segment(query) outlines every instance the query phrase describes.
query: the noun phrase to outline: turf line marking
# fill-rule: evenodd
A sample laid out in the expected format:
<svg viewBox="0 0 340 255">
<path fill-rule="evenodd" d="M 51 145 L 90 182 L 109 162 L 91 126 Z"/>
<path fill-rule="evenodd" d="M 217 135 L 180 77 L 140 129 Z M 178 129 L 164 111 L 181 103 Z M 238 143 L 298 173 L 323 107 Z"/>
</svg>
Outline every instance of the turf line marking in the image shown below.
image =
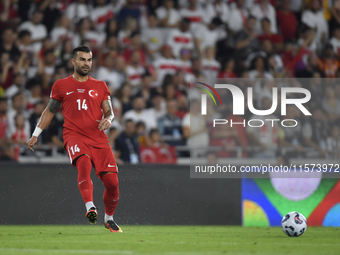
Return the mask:
<svg viewBox="0 0 340 255">
<path fill-rule="evenodd" d="M 0 251 L 6 251 L 11 252 L 9 251 L 18 252 L 27 252 L 38 253 L 36 252 L 45 253 L 47 252 L 52 253 L 80 253 L 101 254 L 132 254 L 135 252 L 129 251 L 123 251 L 103 250 L 82 250 L 62 249 L 31 249 L 21 248 L 23 249 L 17 248 L 0 248 Z"/>
</svg>

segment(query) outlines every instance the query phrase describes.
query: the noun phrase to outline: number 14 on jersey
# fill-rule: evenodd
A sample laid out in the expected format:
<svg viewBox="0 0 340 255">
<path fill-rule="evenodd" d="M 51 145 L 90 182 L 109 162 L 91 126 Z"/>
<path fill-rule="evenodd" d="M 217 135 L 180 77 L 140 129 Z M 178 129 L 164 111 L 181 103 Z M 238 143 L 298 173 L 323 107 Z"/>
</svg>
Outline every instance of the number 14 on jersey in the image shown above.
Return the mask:
<svg viewBox="0 0 340 255">
<path fill-rule="evenodd" d="M 78 106 L 78 110 L 84 109 L 87 110 L 88 108 L 87 104 L 86 103 L 86 99 L 83 99 L 83 101 L 81 104 L 81 99 L 77 99 Z"/>
</svg>

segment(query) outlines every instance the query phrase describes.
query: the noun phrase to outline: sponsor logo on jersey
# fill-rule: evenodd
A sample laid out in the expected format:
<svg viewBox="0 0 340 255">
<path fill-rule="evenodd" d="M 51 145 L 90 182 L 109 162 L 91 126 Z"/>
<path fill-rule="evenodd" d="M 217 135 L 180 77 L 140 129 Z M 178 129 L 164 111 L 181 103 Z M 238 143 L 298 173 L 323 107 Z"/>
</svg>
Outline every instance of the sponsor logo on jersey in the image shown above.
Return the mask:
<svg viewBox="0 0 340 255">
<path fill-rule="evenodd" d="M 85 89 L 77 89 L 78 93 L 84 93 L 85 91 Z"/>
</svg>

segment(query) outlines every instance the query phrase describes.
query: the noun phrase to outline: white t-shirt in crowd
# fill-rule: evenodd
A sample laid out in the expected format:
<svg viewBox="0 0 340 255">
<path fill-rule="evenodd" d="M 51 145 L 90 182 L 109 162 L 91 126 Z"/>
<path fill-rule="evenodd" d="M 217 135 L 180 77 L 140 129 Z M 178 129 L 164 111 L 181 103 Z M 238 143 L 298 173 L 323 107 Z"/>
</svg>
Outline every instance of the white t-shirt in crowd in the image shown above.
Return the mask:
<svg viewBox="0 0 340 255">
<path fill-rule="evenodd" d="M 323 11 L 319 11 L 315 13 L 309 10 L 305 10 L 302 14 L 302 16 L 301 20 L 303 23 L 316 30 L 316 35 L 314 39 L 314 40 L 319 48 L 323 47 L 322 46 L 322 35 L 325 34 L 325 39 L 327 39 L 329 35 L 328 23 L 325 19 Z"/>
<path fill-rule="evenodd" d="M 200 47 L 202 52 L 204 52 L 205 48 L 212 45 L 214 48 L 217 42 L 218 41 L 226 37 L 228 35 L 227 34 L 223 28 L 221 27 L 214 30 L 210 30 L 207 26 L 202 26 L 202 27 L 198 29 L 194 35 L 194 37 L 199 39 L 200 41 Z"/>
<path fill-rule="evenodd" d="M 97 23 L 97 31 L 104 32 L 106 27 L 106 22 L 111 19 L 112 19 L 114 15 L 114 11 L 111 5 L 107 5 L 102 7 L 97 7 L 92 10 L 90 16 L 92 21 Z"/>
<path fill-rule="evenodd" d="M 109 83 L 108 86 L 110 91 L 114 90 L 118 90 L 120 87 L 120 83 L 119 76 L 116 71 L 112 70 L 110 70 L 104 66 L 102 66 L 98 68 L 97 73 L 97 77 L 101 80 Z"/>
<path fill-rule="evenodd" d="M 270 20 L 271 26 L 271 32 L 275 34 L 277 33 L 277 28 L 276 11 L 274 7 L 269 3 L 267 3 L 267 8 L 266 10 L 262 10 L 261 5 L 257 4 L 255 5 L 251 11 L 251 14 L 255 17 L 257 18 L 256 28 L 257 32 L 262 34 L 263 33 L 261 25 L 261 20 L 266 17 Z"/>
<path fill-rule="evenodd" d="M 146 44 L 150 50 L 157 50 L 165 43 L 163 43 L 165 36 L 166 36 L 161 28 L 144 28 L 141 34 L 141 38 L 142 42 Z"/>
<path fill-rule="evenodd" d="M 165 76 L 168 74 L 173 75 L 176 73 L 179 68 L 179 64 L 178 60 L 171 58 L 167 59 L 167 58 L 162 57 L 157 59 L 153 62 L 153 65 L 157 73 L 157 80 L 156 84 L 157 86 L 161 86 Z"/>
<path fill-rule="evenodd" d="M 177 24 L 180 21 L 181 17 L 179 13 L 176 9 L 172 8 L 171 10 L 170 8 L 169 15 L 168 24 L 172 26 Z M 156 9 L 156 14 L 159 19 L 165 19 L 167 16 L 167 9 L 164 7 L 160 7 Z"/>
<path fill-rule="evenodd" d="M 75 23 L 79 22 L 82 18 L 89 17 L 91 10 L 90 11 L 90 6 L 85 4 L 72 3 L 67 7 L 66 12 L 67 17 Z"/>
<path fill-rule="evenodd" d="M 105 41 L 106 37 L 106 34 L 95 31 L 89 31 L 83 36 L 85 40 L 87 40 L 91 42 L 95 47 L 99 47 L 102 46 Z M 75 48 L 81 44 L 81 39 L 79 34 L 77 32 L 73 37 L 72 43 Z"/>
<path fill-rule="evenodd" d="M 245 19 L 249 16 L 249 12 L 245 9 L 239 9 L 235 6 L 236 7 L 232 8 L 231 9 L 228 21 L 228 25 L 230 29 L 231 30 L 236 33 L 242 30 L 244 26 L 244 22 L 243 17 L 243 15 Z"/>
<path fill-rule="evenodd" d="M 340 40 L 335 38 L 336 37 L 332 37 L 329 42 L 330 42 L 330 43 L 333 47 L 334 52 L 337 54 L 339 54 L 340 52 Z"/>
<path fill-rule="evenodd" d="M 202 67 L 205 78 L 207 84 L 214 85 L 218 76 L 221 66 L 219 62 L 217 60 L 213 59 L 209 60 L 205 58 L 202 61 Z"/>
<path fill-rule="evenodd" d="M 204 26 L 204 23 L 208 23 L 209 22 L 208 17 L 201 8 L 196 8 L 195 10 L 191 10 L 187 8 L 184 8 L 180 9 L 180 14 L 182 18 L 187 18 L 191 21 L 190 26 L 190 33 L 191 31 L 194 35 L 195 34 L 197 30 Z"/>
<path fill-rule="evenodd" d="M 181 49 L 183 49 L 184 48 L 193 50 L 194 48 L 194 42 L 192 34 L 188 31 L 186 32 L 182 32 L 180 29 L 176 28 L 170 31 L 167 42 L 172 48 L 173 49 L 173 53 L 177 59 L 178 57 L 179 59 Z"/>
<path fill-rule="evenodd" d="M 207 15 L 207 17 L 206 19 L 209 24 L 214 17 L 218 17 L 221 18 L 222 21 L 227 24 L 228 22 L 228 18 L 230 14 L 229 8 L 227 4 L 222 2 L 221 3 L 220 5 L 216 5 L 213 3 L 211 3 L 207 5 L 205 15 Z"/>
<path fill-rule="evenodd" d="M 67 29 L 63 27 L 54 27 L 51 31 L 51 33 L 50 34 L 52 43 L 56 43 L 58 41 L 59 37 L 66 36 L 68 40 L 69 39 L 72 40 L 73 38 L 73 33 Z M 59 49 L 61 49 L 62 45 L 60 44 L 56 47 Z"/>
<path fill-rule="evenodd" d="M 135 67 L 131 65 L 128 65 L 126 69 L 127 77 L 130 82 L 131 85 L 133 89 L 137 87 L 141 84 L 142 80 L 142 75 L 143 75 L 145 71 L 144 67 L 141 66 Z"/>
<path fill-rule="evenodd" d="M 133 109 L 126 112 L 123 117 L 123 122 L 129 119 L 131 119 L 136 123 L 140 121 L 144 122 L 147 131 L 149 131 L 153 128 L 156 128 L 157 126 L 156 118 L 154 115 L 150 114 L 149 110 L 144 109 L 139 113 L 138 113 Z"/>
<path fill-rule="evenodd" d="M 206 127 L 206 121 L 205 121 L 203 116 L 199 114 L 195 115 L 192 115 L 189 111 L 184 117 L 182 121 L 182 127 L 186 127 L 190 128 L 190 132 L 191 134 L 199 131 Z M 209 145 L 209 136 L 207 131 L 203 132 L 195 135 L 194 136 L 190 135 L 190 138 L 187 139 L 187 145 L 191 147 L 192 148 L 207 148 Z"/>
<path fill-rule="evenodd" d="M 26 30 L 28 30 L 31 34 L 31 38 L 32 40 L 36 40 L 45 39 L 47 36 L 47 30 L 44 24 L 38 24 L 36 25 L 34 24 L 30 21 L 25 21 L 27 22 L 23 22 L 19 27 L 19 31 Z M 42 42 L 35 42 L 31 44 L 34 52 L 40 52 L 40 51 L 42 47 Z"/>
</svg>

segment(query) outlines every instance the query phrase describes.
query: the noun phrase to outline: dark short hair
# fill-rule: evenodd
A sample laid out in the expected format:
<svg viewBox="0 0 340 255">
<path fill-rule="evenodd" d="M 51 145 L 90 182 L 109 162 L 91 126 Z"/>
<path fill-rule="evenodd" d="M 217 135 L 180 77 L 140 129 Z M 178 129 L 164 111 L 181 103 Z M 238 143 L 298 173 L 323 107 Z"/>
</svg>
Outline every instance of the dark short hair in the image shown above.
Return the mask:
<svg viewBox="0 0 340 255">
<path fill-rule="evenodd" d="M 27 30 L 23 30 L 19 32 L 18 37 L 20 39 L 24 38 L 26 36 L 31 36 L 31 32 Z"/>
<path fill-rule="evenodd" d="M 269 23 L 271 23 L 270 19 L 266 17 L 264 17 L 261 21 L 261 23 L 265 21 Z"/>
<path fill-rule="evenodd" d="M 90 48 L 84 45 L 81 45 L 73 49 L 72 55 L 72 59 L 73 58 L 75 59 L 77 55 L 78 52 L 83 52 L 87 53 L 91 52 Z"/>
<path fill-rule="evenodd" d="M 158 129 L 156 128 L 152 128 L 149 133 L 149 136 L 151 136 L 155 133 L 159 133 Z"/>
</svg>

